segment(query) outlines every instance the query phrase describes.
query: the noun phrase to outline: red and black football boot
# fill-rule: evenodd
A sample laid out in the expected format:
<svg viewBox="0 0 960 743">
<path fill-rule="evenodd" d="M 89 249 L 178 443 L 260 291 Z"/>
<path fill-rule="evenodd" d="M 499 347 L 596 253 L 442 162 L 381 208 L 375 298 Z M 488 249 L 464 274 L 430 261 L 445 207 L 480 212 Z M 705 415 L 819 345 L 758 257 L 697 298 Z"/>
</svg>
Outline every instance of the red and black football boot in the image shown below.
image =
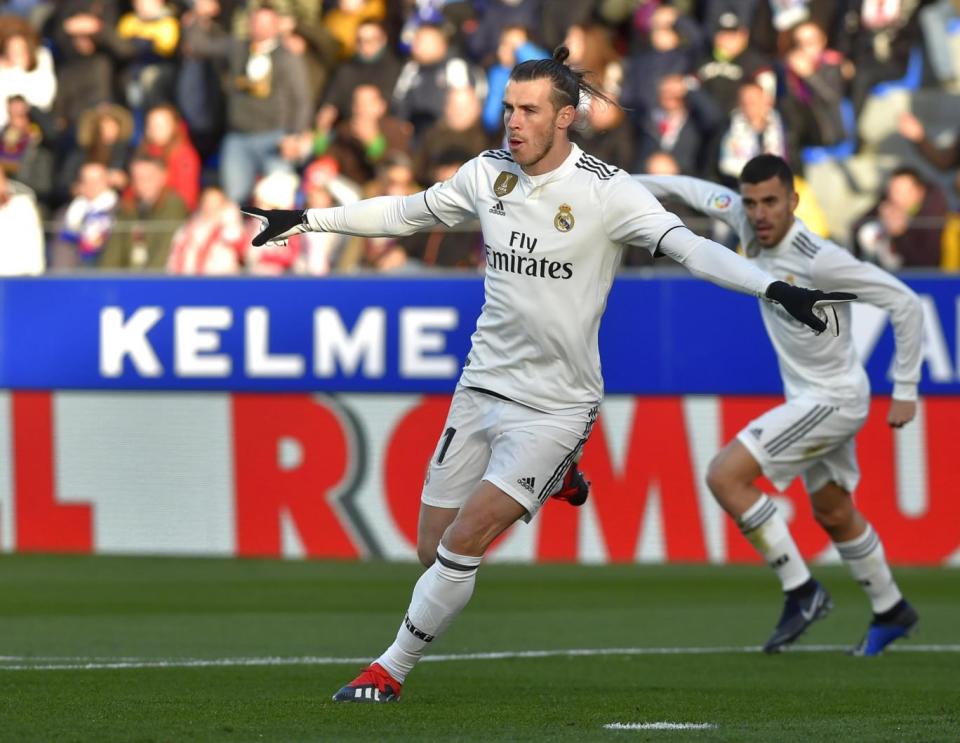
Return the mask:
<svg viewBox="0 0 960 743">
<path fill-rule="evenodd" d="M 373 663 L 362 671 L 359 676 L 338 691 L 332 698 L 335 702 L 381 703 L 398 701 L 401 691 L 401 685 L 379 664 Z"/>
<path fill-rule="evenodd" d="M 590 482 L 585 480 L 576 463 L 571 465 L 564 478 L 560 489 L 550 497 L 560 500 L 565 501 L 574 506 L 578 507 L 584 504 L 588 498 L 590 486 Z"/>
</svg>

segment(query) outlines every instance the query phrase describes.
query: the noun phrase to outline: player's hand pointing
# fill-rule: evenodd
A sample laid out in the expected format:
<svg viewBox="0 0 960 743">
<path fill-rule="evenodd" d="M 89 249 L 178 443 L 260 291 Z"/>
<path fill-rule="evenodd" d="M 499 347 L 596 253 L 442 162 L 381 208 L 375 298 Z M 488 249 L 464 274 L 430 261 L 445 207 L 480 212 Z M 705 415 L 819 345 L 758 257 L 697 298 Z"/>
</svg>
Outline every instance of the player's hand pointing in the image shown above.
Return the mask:
<svg viewBox="0 0 960 743">
<path fill-rule="evenodd" d="M 252 244 L 259 247 L 269 242 L 277 242 L 284 241 L 290 237 L 310 230 L 310 228 L 306 221 L 306 212 L 299 210 L 282 210 L 274 209 L 266 210 L 248 206 L 243 212 L 260 220 L 263 225 L 262 231 L 253 238 Z"/>
<path fill-rule="evenodd" d="M 856 300 L 858 295 L 845 292 L 824 292 L 819 290 L 797 287 L 782 281 L 775 281 L 768 286 L 765 294 L 767 298 L 778 303 L 795 318 L 809 327 L 818 335 L 830 326 L 835 335 L 839 333 L 837 322 L 827 323 L 824 308 L 832 313 L 832 319 L 836 321 L 836 316 L 829 304 Z M 825 308 L 816 307 L 825 304 Z"/>
</svg>

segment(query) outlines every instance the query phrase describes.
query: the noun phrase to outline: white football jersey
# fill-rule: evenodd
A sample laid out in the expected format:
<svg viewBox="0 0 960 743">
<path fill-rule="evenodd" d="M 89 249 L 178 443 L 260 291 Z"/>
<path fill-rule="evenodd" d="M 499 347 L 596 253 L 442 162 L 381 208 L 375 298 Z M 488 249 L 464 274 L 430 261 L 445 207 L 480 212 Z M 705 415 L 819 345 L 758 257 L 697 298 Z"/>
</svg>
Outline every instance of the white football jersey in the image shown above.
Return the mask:
<svg viewBox="0 0 960 743">
<path fill-rule="evenodd" d="M 599 326 L 624 245 L 638 245 L 653 253 L 663 235 L 683 223 L 665 210 L 649 191 L 623 171 L 599 161 L 575 146 L 559 168 L 539 176 L 528 176 L 504 149 L 487 151 L 463 165 L 451 179 L 431 187 L 423 195 L 433 217 L 450 227 L 477 217 L 481 225 L 486 254 L 485 299 L 460 382 L 465 385 L 485 389 L 539 410 L 554 412 L 598 404 L 604 395 L 597 338 Z"/>
<path fill-rule="evenodd" d="M 923 321 L 921 304 L 915 293 L 898 279 L 874 265 L 861 262 L 840 246 L 813 233 L 798 218 L 777 246 L 765 249 L 758 243 L 738 194 L 721 186 L 689 176 L 633 176 L 659 197 L 671 195 L 679 198 L 693 208 L 726 223 L 739 234 L 745 255 L 774 277 L 795 285 L 829 291 L 846 291 L 856 293 L 860 301 L 875 305 L 889 312 L 894 327 L 896 351 L 893 373 L 895 399 L 916 400 L 922 357 Z M 841 331 L 839 338 L 826 333 L 817 336 L 783 310 L 779 304 L 760 301 L 761 314 L 768 334 L 775 348 L 787 398 L 791 399 L 806 394 L 847 403 L 864 402 L 870 392 L 868 376 L 858 358 L 851 333 L 851 304 L 844 303 L 836 305 Z"/>
</svg>

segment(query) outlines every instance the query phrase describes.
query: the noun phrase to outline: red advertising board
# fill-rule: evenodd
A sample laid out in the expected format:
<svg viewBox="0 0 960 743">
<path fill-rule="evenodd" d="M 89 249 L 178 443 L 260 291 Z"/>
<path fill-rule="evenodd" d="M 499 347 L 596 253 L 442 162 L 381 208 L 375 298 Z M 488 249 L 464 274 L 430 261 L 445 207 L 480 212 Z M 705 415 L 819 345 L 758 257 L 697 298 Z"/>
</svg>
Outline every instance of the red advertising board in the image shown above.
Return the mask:
<svg viewBox="0 0 960 743">
<path fill-rule="evenodd" d="M 59 393 L 25 392 L 0 393 L 0 551 L 119 553 L 413 559 L 420 486 L 447 412 L 448 396 L 386 395 Z M 756 560 L 752 549 L 711 499 L 702 479 L 710 457 L 750 419 L 780 401 L 773 397 L 609 397 L 580 464 L 593 484 L 589 503 L 581 509 L 551 502 L 530 525 L 519 525 L 502 540 L 490 558 L 526 561 L 657 562 L 735 562 Z M 922 402 L 917 422 L 897 432 L 885 425 L 886 398 L 875 398 L 873 412 L 857 440 L 862 476 L 856 502 L 882 537 L 891 562 L 903 564 L 957 564 L 960 560 L 960 468 L 956 463 L 960 397 L 931 397 Z M 779 497 L 801 551 L 809 558 L 832 559 L 828 537 L 814 523 L 799 480 Z"/>
</svg>

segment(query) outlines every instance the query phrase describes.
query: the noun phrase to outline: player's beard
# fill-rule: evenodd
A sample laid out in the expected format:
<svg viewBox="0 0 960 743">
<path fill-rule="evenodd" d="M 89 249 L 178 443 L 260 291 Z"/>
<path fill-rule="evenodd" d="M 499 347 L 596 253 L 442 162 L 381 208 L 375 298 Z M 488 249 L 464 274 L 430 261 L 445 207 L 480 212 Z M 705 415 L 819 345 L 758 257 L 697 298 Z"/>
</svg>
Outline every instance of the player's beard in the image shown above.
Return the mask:
<svg viewBox="0 0 960 743">
<path fill-rule="evenodd" d="M 538 150 L 528 159 L 522 162 L 518 160 L 518 164 L 525 168 L 533 167 L 543 159 L 552 149 L 555 139 L 554 129 L 551 128 L 548 132 L 543 146 Z"/>
</svg>

